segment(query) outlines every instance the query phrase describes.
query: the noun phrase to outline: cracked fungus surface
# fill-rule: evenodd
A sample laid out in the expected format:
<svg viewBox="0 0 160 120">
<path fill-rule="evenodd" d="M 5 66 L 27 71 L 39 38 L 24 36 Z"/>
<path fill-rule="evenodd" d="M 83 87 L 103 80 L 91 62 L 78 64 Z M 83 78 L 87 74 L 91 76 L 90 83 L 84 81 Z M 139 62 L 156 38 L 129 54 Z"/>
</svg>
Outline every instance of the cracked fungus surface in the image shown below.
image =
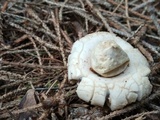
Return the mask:
<svg viewBox="0 0 160 120">
<path fill-rule="evenodd" d="M 96 105 L 103 106 L 106 100 L 108 101 L 107 104 L 111 109 L 112 110 L 120 109 L 122 108 L 128 104 L 135 102 L 136 100 L 140 101 L 142 99 L 146 97 L 150 94 L 152 89 L 152 84 L 151 86 L 150 82 L 147 77 L 150 72 L 149 66 L 147 61 L 145 57 L 140 53 L 138 49 L 133 48 L 131 45 L 120 38 L 115 36 L 115 35 L 105 32 L 97 32 L 88 35 L 75 42 L 71 51 L 71 53 L 68 58 L 68 76 L 69 80 L 81 80 L 79 84 L 78 83 L 77 93 L 79 97 L 83 100 L 87 102 L 91 102 L 91 104 Z M 129 58 L 130 62 L 129 65 L 126 70 L 122 73 L 116 76 L 108 78 L 98 76 L 98 75 L 94 73 L 90 70 L 91 66 L 91 53 L 95 47 L 98 43 L 103 41 L 107 41 L 108 40 L 112 40 L 116 42 L 127 54 Z"/>
</svg>

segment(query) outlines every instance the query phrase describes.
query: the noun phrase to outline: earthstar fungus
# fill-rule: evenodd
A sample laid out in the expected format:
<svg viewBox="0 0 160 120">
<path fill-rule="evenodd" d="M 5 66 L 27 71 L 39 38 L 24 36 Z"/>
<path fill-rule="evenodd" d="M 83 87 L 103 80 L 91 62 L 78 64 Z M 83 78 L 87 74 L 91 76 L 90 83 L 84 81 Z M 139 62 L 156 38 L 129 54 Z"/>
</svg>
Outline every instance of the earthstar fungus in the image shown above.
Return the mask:
<svg viewBox="0 0 160 120">
<path fill-rule="evenodd" d="M 146 97 L 150 94 L 152 90 L 152 86 L 148 78 L 150 71 L 148 63 L 146 59 L 140 52 L 138 49 L 134 48 L 128 43 L 122 39 L 118 37 L 113 34 L 106 32 L 98 32 L 89 34 L 74 43 L 72 48 L 71 53 L 68 58 L 68 79 L 73 81 L 77 80 L 81 80 L 77 88 L 77 93 L 78 97 L 87 102 L 91 102 L 92 105 L 104 106 L 105 101 L 111 110 L 115 110 L 120 109 L 131 103 L 136 102 L 134 101 L 139 101 Z"/>
</svg>

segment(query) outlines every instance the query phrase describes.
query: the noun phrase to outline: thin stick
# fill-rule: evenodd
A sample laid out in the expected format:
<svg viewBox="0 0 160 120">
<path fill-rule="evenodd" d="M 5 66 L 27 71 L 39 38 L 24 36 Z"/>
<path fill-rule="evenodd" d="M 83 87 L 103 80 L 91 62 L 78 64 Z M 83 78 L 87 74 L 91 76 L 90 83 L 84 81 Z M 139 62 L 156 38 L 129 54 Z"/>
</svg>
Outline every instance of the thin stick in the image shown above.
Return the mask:
<svg viewBox="0 0 160 120">
<path fill-rule="evenodd" d="M 151 69 L 151 73 L 152 75 L 156 75 L 158 72 L 159 70 L 160 72 L 160 62 L 159 62 L 155 64 L 154 64 Z"/>
<path fill-rule="evenodd" d="M 33 68 L 37 68 L 50 69 L 66 69 L 66 66 L 46 66 L 34 64 L 25 63 L 13 62 L 6 61 L 2 60 L 1 63 L 4 64 L 15 66 L 19 66 Z"/>
<path fill-rule="evenodd" d="M 117 29 L 111 27 L 111 28 L 113 32 L 123 36 L 126 37 L 131 37 L 131 34 L 127 33 L 124 32 Z"/>
<path fill-rule="evenodd" d="M 89 1 L 91 0 L 86 0 L 87 3 L 94 12 L 96 13 L 103 23 L 106 29 L 111 33 L 113 33 L 113 32 L 109 25 L 106 21 L 107 21 L 100 12 L 100 11 L 96 8 L 93 9 L 93 4 Z"/>
<path fill-rule="evenodd" d="M 9 92 L 8 93 L 1 96 L 0 97 L 0 101 L 4 100 L 9 97 L 21 92 L 25 91 L 29 88 L 24 87 L 24 88 L 19 89 Z"/>
<path fill-rule="evenodd" d="M 101 118 L 98 119 L 100 120 L 106 120 L 111 119 L 115 117 L 123 114 L 131 111 L 135 109 L 139 108 L 143 105 L 158 97 L 159 95 L 160 97 L 160 91 L 156 91 L 155 93 L 151 93 L 153 94 L 151 95 L 147 98 L 141 101 L 131 105 L 123 109 L 114 111 L 115 112 L 112 112 L 109 114 Z"/>
<path fill-rule="evenodd" d="M 61 81 L 60 89 L 62 89 L 66 83 L 67 81 L 67 73 L 65 73 L 64 76 L 64 78 L 62 82 Z"/>
<path fill-rule="evenodd" d="M 87 33 L 88 31 L 88 21 L 85 17 L 85 26 Z M 78 0 L 80 3 L 83 9 L 85 10 L 85 6 L 82 0 Z"/>
<path fill-rule="evenodd" d="M 28 35 L 24 34 L 24 35 L 14 41 L 14 44 L 20 43 L 21 42 L 28 38 Z"/>
<path fill-rule="evenodd" d="M 7 9 L 9 2 L 10 1 L 6 1 L 3 6 L 1 10 L 1 12 L 3 12 Z"/>
<path fill-rule="evenodd" d="M 160 57 L 160 53 L 156 50 L 159 48 L 160 49 L 158 45 L 158 47 L 154 46 L 153 46 L 145 41 L 142 41 L 142 44 L 147 47 L 158 56 Z"/>
<path fill-rule="evenodd" d="M 54 82 L 46 92 L 46 95 L 49 93 L 52 88 L 57 82 L 59 80 L 55 80 Z"/>
<path fill-rule="evenodd" d="M 55 59 L 54 58 L 53 56 L 45 46 L 43 46 L 44 49 L 48 55 L 51 59 Z"/>
<path fill-rule="evenodd" d="M 125 0 L 125 13 L 127 18 L 129 18 L 128 9 L 128 0 Z M 131 29 L 130 23 L 128 19 L 125 20 L 127 20 L 127 24 L 130 31 Z"/>
<path fill-rule="evenodd" d="M 107 21 L 102 15 L 98 9 L 95 9 L 95 11 L 99 17 L 102 21 L 106 29 L 111 33 L 113 33 L 112 29 L 111 28 L 107 22 Z"/>
<path fill-rule="evenodd" d="M 72 47 L 73 42 L 72 41 L 66 32 L 61 29 L 61 32 L 63 36 L 67 42 L 70 48 Z"/>
<path fill-rule="evenodd" d="M 150 5 L 148 8 L 149 13 L 150 11 L 151 16 L 150 17 L 152 20 L 157 29 L 159 37 L 160 35 L 160 24 L 158 23 L 158 19 L 155 14 L 155 8 L 154 7 Z"/>
<path fill-rule="evenodd" d="M 147 34 L 146 35 L 146 36 L 157 40 L 160 41 L 160 37 L 155 36 Z"/>
<path fill-rule="evenodd" d="M 115 13 L 122 4 L 124 0 L 121 0 L 121 1 L 113 11 L 112 13 Z"/>
<path fill-rule="evenodd" d="M 139 49 L 145 56 L 149 61 L 149 62 L 153 62 L 154 61 L 152 56 L 151 53 L 146 50 L 141 44 L 138 44 L 136 45 L 138 49 L 139 47 Z"/>
<path fill-rule="evenodd" d="M 53 12 L 51 12 L 53 22 L 55 29 L 55 30 L 57 34 L 60 48 L 61 54 L 63 61 L 63 62 L 66 67 L 67 64 L 65 55 L 64 50 L 63 44 L 62 43 L 60 31 L 58 19 L 56 20 L 55 16 Z"/>
<path fill-rule="evenodd" d="M 127 18 L 126 16 L 120 14 L 109 12 L 111 11 L 105 11 L 107 10 L 100 9 L 100 11 L 105 13 L 105 15 L 106 13 L 108 17 L 114 17 L 112 16 L 117 17 L 118 17 L 122 18 L 127 19 L 133 23 L 131 24 L 135 23 L 137 25 L 144 24 L 146 21 L 146 20 L 138 18 L 132 17 Z M 154 30 L 158 30 L 157 29 L 155 26 L 148 24 L 147 25 L 150 29 Z M 148 23 L 152 23 L 152 21 L 148 21 L 146 22 Z"/>
<path fill-rule="evenodd" d="M 131 37 L 127 39 L 127 42 L 130 38 L 130 42 L 136 46 L 145 56 L 150 62 L 153 62 L 154 61 L 152 56 L 150 52 L 146 50 L 147 49 L 143 47 L 139 41 L 140 41 L 142 36 L 145 34 L 147 29 L 145 25 L 143 24 L 139 26 L 132 36 L 132 38 Z M 134 35 L 136 37 L 133 38 Z"/>
<path fill-rule="evenodd" d="M 64 6 L 62 6 L 59 11 L 59 20 L 62 21 L 63 20 L 62 16 L 63 18 L 63 12 L 62 14 Z M 69 0 L 66 0 L 62 3 L 65 5 L 68 1 Z"/>
<path fill-rule="evenodd" d="M 137 5 L 133 8 L 131 9 L 134 11 L 136 11 L 140 9 L 145 7 L 146 6 L 150 3 L 154 2 L 156 0 L 147 0 L 149 1 L 144 1 L 144 2 L 138 5 Z"/>
<path fill-rule="evenodd" d="M 23 44 L 12 49 L 13 50 L 18 50 L 25 47 L 32 45 L 32 44 L 33 43 L 29 42 L 25 44 Z"/>
<path fill-rule="evenodd" d="M 146 20 L 151 20 L 149 17 L 139 13 L 135 11 L 133 11 L 130 9 L 128 9 L 128 11 L 137 16 Z M 108 0 L 108 2 L 114 5 L 118 5 L 118 3 L 112 0 Z M 123 5 L 119 6 L 124 9 L 125 9 L 125 6 L 121 6 Z"/>
<path fill-rule="evenodd" d="M 19 114 L 25 112 L 35 109 L 42 107 L 42 103 L 41 103 L 28 107 L 21 109 L 11 112 L 13 115 Z M 0 118 L 0 119 L 9 117 L 11 115 L 9 113 L 5 113 L 1 115 Z"/>
<path fill-rule="evenodd" d="M 58 2 L 54 2 L 46 0 L 43 1 L 49 4 L 54 5 L 61 7 L 67 8 L 72 10 L 76 10 L 85 12 L 85 10 L 77 7 L 75 6 L 73 6 L 65 4 L 59 2 L 58 4 Z"/>
<path fill-rule="evenodd" d="M 39 64 L 40 65 L 42 66 L 42 62 L 39 51 L 36 44 L 33 39 L 33 38 L 29 36 L 28 38 L 30 39 L 33 44 L 34 48 L 35 48 L 35 52 L 36 52 Z M 44 72 L 42 68 L 40 70 L 41 72 L 39 73 L 43 74 L 43 72 Z"/>
<path fill-rule="evenodd" d="M 42 31 L 50 35 L 50 36 L 54 38 L 53 40 L 55 40 L 56 37 L 57 36 L 53 35 L 51 31 L 45 23 L 44 21 L 43 23 L 43 19 L 42 21 L 37 14 L 37 12 L 36 14 L 34 10 L 33 12 L 33 10 L 29 8 L 30 9 L 27 9 L 28 14 L 36 19 L 38 23 L 40 22 L 45 30 L 45 31 L 42 30 L 44 29 L 41 29 Z M 55 42 L 56 42 L 57 41 L 55 41 Z"/>
<path fill-rule="evenodd" d="M 82 17 L 86 19 L 92 23 L 92 24 L 97 25 L 102 24 L 100 23 L 95 19 L 86 13 L 85 12 L 81 12 L 76 10 L 73 10 L 73 11 Z"/>
<path fill-rule="evenodd" d="M 33 36 L 31 37 L 35 37 L 33 38 L 38 41 L 40 44 L 44 45 L 49 48 L 56 50 L 60 51 L 59 50 L 59 48 L 51 43 L 46 42 L 39 37 L 35 35 L 31 32 L 22 27 L 17 24 L 10 22 L 9 21 L 9 25 L 10 25 L 18 29 L 19 29 L 27 34 Z"/>
<path fill-rule="evenodd" d="M 144 112 L 134 115 L 133 115 L 124 119 L 121 120 L 133 120 L 133 119 L 138 120 L 139 116 L 141 119 L 143 119 L 143 117 L 143 116 L 152 114 L 156 114 L 160 113 L 160 111 L 156 110 L 152 111 Z M 136 118 L 137 118 L 138 119 L 136 119 Z M 141 118 L 141 117 L 142 117 L 142 118 Z"/>
</svg>

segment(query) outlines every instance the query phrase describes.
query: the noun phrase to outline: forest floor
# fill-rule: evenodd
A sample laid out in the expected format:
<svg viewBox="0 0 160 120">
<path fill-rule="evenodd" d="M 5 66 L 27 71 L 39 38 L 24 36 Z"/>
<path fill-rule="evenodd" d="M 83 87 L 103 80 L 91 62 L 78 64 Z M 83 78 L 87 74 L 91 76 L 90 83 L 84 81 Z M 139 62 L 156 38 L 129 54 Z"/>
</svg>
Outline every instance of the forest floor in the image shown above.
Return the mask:
<svg viewBox="0 0 160 120">
<path fill-rule="evenodd" d="M 134 119 L 139 120 L 159 120 L 160 116 L 160 35 L 160 0 L 76 0 L 0 0 L 0 6 L 1 10 L 0 15 L 0 119 L 6 120 L 28 118 L 43 120 L 58 120 L 83 119 L 87 120 L 98 119 L 104 120 L 109 119 L 117 120 L 119 119 L 130 120 Z M 67 59 L 74 42 L 87 34 L 98 31 L 107 31 L 115 34 L 128 42 L 133 46 L 141 51 L 148 61 L 151 69 L 151 72 L 149 78 L 153 87 L 151 95 L 139 102 L 136 102 L 122 109 L 114 111 L 110 111 L 108 108 L 104 108 L 91 105 L 79 99 L 76 93 L 77 85 L 70 84 L 68 81 L 67 70 Z"/>
</svg>

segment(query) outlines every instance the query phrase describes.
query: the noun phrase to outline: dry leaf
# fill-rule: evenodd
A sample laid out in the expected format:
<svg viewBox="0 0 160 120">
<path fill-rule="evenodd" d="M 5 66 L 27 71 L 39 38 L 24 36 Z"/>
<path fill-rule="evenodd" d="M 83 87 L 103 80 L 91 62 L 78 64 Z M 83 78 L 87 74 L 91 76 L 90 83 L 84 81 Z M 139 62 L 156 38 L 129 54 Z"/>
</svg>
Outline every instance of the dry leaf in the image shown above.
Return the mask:
<svg viewBox="0 0 160 120">
<path fill-rule="evenodd" d="M 22 99 L 19 105 L 20 110 L 21 109 L 26 108 L 30 106 L 36 105 L 38 102 L 38 96 L 36 94 L 34 89 L 29 89 L 26 93 L 24 97 Z M 19 120 L 28 120 L 36 117 L 37 116 L 35 111 L 26 111 L 28 112 L 20 113 L 18 119 Z"/>
</svg>

